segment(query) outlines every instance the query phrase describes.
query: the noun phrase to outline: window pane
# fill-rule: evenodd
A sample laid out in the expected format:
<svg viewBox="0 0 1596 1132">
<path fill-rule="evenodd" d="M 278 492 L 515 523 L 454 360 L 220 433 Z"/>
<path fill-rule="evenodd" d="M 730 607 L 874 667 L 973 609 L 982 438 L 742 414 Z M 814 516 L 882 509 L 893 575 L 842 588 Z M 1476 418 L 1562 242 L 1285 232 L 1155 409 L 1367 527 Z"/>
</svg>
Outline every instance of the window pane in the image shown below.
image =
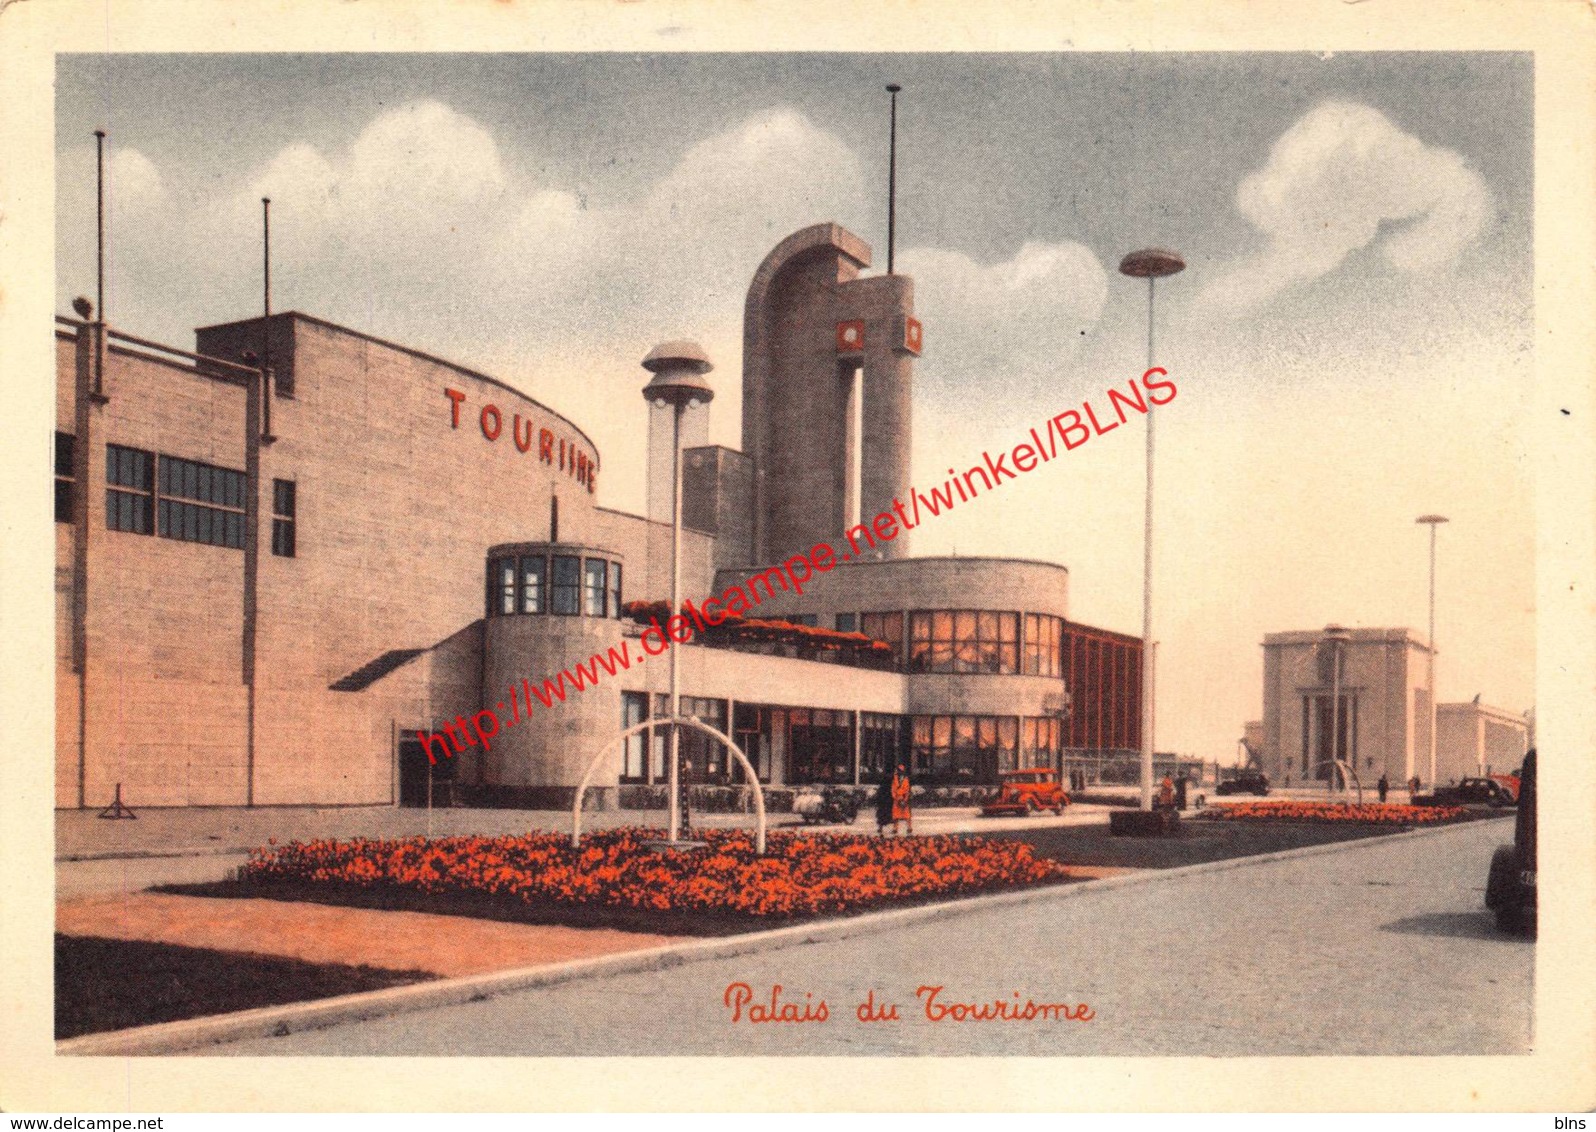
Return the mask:
<svg viewBox="0 0 1596 1132">
<path fill-rule="evenodd" d="M 545 582 L 546 560 L 542 555 L 524 557 L 520 560 L 522 576 L 521 613 L 543 613 L 545 609 Z M 513 566 L 513 559 L 507 565 Z M 513 597 L 510 607 L 513 611 Z"/>
<path fill-rule="evenodd" d="M 584 577 L 583 612 L 585 616 L 604 617 L 607 585 L 607 563 L 605 559 L 590 558 L 584 560 Z"/>
<path fill-rule="evenodd" d="M 580 560 L 573 556 L 555 556 L 553 560 L 553 574 L 551 594 L 551 607 L 554 614 L 575 615 L 580 611 Z"/>
<path fill-rule="evenodd" d="M 932 619 L 930 614 L 917 612 L 911 615 L 911 638 L 917 641 L 930 639 Z"/>
<path fill-rule="evenodd" d="M 74 476 L 75 434 L 58 431 L 55 434 L 55 450 L 54 465 L 56 476 Z"/>
<path fill-rule="evenodd" d="M 274 512 L 278 515 L 285 517 L 294 517 L 296 513 L 295 483 L 289 480 L 274 480 Z"/>
<path fill-rule="evenodd" d="M 493 576 L 495 580 L 494 584 L 497 594 L 492 606 L 502 616 L 516 613 L 516 559 L 499 559 L 494 566 Z"/>
<path fill-rule="evenodd" d="M 988 611 L 982 611 L 975 615 L 977 620 L 977 632 L 980 639 L 984 641 L 997 641 L 999 632 L 998 628 L 999 614 Z"/>
<path fill-rule="evenodd" d="M 617 617 L 621 616 L 622 594 L 622 563 L 612 561 L 609 565 L 609 585 L 608 616 Z"/>
<path fill-rule="evenodd" d="M 857 616 L 853 613 L 841 613 L 836 615 L 835 622 L 835 626 L 838 631 L 845 632 L 855 632 L 857 624 Z"/>
<path fill-rule="evenodd" d="M 1017 640 L 1018 632 L 1018 614 L 1011 612 L 997 614 L 999 626 L 999 640 L 1006 642 L 1012 642 Z"/>
</svg>

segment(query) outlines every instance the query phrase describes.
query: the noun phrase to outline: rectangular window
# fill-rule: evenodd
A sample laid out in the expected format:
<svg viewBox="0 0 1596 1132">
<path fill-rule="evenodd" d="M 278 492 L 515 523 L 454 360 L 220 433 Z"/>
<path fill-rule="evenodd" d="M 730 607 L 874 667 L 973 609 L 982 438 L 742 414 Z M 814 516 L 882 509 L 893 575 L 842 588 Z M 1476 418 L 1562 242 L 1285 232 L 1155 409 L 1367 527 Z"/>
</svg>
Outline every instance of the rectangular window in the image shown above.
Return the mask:
<svg viewBox="0 0 1596 1132">
<path fill-rule="evenodd" d="M 882 613 L 863 613 L 860 617 L 860 632 L 874 640 L 883 641 L 891 647 L 895 664 L 902 665 L 903 637 L 903 614 L 899 612 L 886 612 Z"/>
<path fill-rule="evenodd" d="M 644 730 L 626 738 L 623 758 L 622 781 L 631 782 L 644 782 L 648 779 L 646 761 L 649 742 L 649 730 Z M 642 723 L 648 719 L 649 698 L 647 693 L 637 692 L 622 692 L 622 730 Z"/>
<path fill-rule="evenodd" d="M 520 613 L 536 614 L 545 612 L 546 568 L 546 558 L 541 555 L 520 558 L 520 576 L 521 580 Z"/>
<path fill-rule="evenodd" d="M 161 454 L 159 458 L 159 484 L 156 533 L 162 537 L 242 550 L 244 542 L 244 512 L 246 481 L 244 473 Z"/>
<path fill-rule="evenodd" d="M 779 619 L 798 626 L 813 627 L 818 627 L 818 616 L 814 614 L 799 614 L 795 615 L 785 615 Z"/>
<path fill-rule="evenodd" d="M 72 523 L 74 519 L 75 487 L 75 435 L 57 430 L 55 434 L 54 469 L 54 503 L 55 523 Z"/>
<path fill-rule="evenodd" d="M 553 573 L 551 591 L 551 611 L 556 614 L 567 615 L 577 615 L 580 611 L 581 582 L 580 573 L 580 561 L 579 557 L 558 555 L 553 558 Z"/>
<path fill-rule="evenodd" d="M 290 480 L 273 479 L 273 507 L 272 552 L 275 556 L 292 558 L 296 556 L 296 483 Z"/>
<path fill-rule="evenodd" d="M 857 615 L 853 613 L 840 613 L 835 615 L 834 625 L 836 630 L 840 632 L 857 632 Z"/>
<path fill-rule="evenodd" d="M 498 559 L 493 566 L 494 583 L 498 596 L 496 604 L 496 611 L 503 616 L 516 613 L 516 559 Z"/>
<path fill-rule="evenodd" d="M 154 455 L 149 452 L 107 444 L 107 529 L 146 535 L 153 533 L 154 503 Z"/>
<path fill-rule="evenodd" d="M 1045 615 L 1025 614 L 1024 665 L 1023 674 L 1059 677 L 1063 675 L 1062 656 L 1062 622 L 1060 618 Z"/>
<path fill-rule="evenodd" d="M 607 615 L 616 618 L 620 617 L 623 598 L 622 587 L 622 564 L 618 562 L 610 562 L 609 570 Z"/>
<path fill-rule="evenodd" d="M 607 589 L 607 561 L 599 558 L 589 558 L 584 561 L 583 614 L 590 617 L 605 617 Z"/>
</svg>

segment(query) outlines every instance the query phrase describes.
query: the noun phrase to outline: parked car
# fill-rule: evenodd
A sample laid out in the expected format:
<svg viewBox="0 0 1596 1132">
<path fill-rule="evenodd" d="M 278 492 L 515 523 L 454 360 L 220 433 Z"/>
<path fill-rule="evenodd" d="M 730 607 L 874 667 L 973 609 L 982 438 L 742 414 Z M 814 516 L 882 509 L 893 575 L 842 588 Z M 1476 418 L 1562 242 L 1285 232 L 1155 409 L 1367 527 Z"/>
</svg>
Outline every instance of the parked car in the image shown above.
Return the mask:
<svg viewBox="0 0 1596 1132">
<path fill-rule="evenodd" d="M 1487 804 L 1493 807 L 1516 805 L 1516 796 L 1508 787 L 1490 777 L 1465 777 L 1455 785 L 1437 786 L 1425 801 L 1433 805 Z"/>
<path fill-rule="evenodd" d="M 983 805 L 981 812 L 986 816 L 1033 814 L 1045 809 L 1051 809 L 1056 814 L 1061 814 L 1070 801 L 1060 782 L 1057 772 L 1046 768 L 1024 768 L 1002 774 L 1000 790 L 996 796 Z"/>
<path fill-rule="evenodd" d="M 1487 907 L 1494 913 L 1498 927 L 1505 931 L 1534 936 L 1537 926 L 1537 865 L 1535 752 L 1533 748 L 1526 756 L 1521 770 L 1513 844 L 1499 847 L 1493 856 L 1489 870 L 1485 899 Z"/>
<path fill-rule="evenodd" d="M 1249 793 L 1265 797 L 1269 792 L 1269 781 L 1267 775 L 1260 771 L 1252 769 L 1246 769 L 1217 784 L 1215 793 L 1219 795 L 1229 795 Z"/>
</svg>

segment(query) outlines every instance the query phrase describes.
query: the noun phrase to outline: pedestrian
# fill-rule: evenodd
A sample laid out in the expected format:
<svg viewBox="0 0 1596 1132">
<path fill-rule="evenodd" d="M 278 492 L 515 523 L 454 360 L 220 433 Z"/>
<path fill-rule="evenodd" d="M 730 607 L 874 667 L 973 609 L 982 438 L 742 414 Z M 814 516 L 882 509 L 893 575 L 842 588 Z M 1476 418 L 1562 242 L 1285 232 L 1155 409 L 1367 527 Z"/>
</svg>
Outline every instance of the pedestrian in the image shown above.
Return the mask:
<svg viewBox="0 0 1596 1132">
<path fill-rule="evenodd" d="M 1383 772 L 1378 781 L 1377 786 L 1379 801 L 1383 804 L 1386 802 L 1390 784 L 1386 774 Z"/>
<path fill-rule="evenodd" d="M 1410 800 L 1419 794 L 1421 789 L 1421 780 L 1416 774 L 1409 779 L 1408 785 L 1410 796 Z"/>
<path fill-rule="evenodd" d="M 892 800 L 891 815 L 895 833 L 901 821 L 908 835 L 912 835 L 912 816 L 911 805 L 912 785 L 906 767 L 901 763 L 897 765 L 892 779 L 890 791 Z"/>
<path fill-rule="evenodd" d="M 1188 801 L 1188 777 L 1183 773 L 1176 781 L 1174 798 L 1175 808 L 1183 812 L 1187 809 Z"/>
<path fill-rule="evenodd" d="M 892 788 L 894 779 L 892 775 L 883 774 L 875 794 L 875 807 L 878 830 L 878 836 L 886 836 L 888 828 L 894 825 L 893 814 L 894 805 Z"/>
<path fill-rule="evenodd" d="M 1169 810 L 1174 807 L 1174 785 L 1170 776 L 1167 772 L 1161 782 L 1158 802 L 1160 809 Z"/>
</svg>

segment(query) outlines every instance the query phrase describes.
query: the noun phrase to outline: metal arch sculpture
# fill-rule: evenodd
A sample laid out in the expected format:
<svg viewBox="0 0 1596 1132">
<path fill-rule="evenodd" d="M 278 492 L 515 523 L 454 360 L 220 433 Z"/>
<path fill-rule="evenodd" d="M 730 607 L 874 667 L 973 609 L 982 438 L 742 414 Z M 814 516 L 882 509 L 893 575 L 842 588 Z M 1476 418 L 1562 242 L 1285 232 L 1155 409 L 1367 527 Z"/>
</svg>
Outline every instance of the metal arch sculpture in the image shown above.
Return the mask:
<svg viewBox="0 0 1596 1132">
<path fill-rule="evenodd" d="M 577 789 L 573 804 L 572 848 L 580 848 L 582 802 L 591 779 L 601 763 L 611 752 L 612 745 L 652 727 L 674 724 L 693 728 L 703 732 L 718 740 L 732 753 L 745 771 L 754 791 L 756 818 L 755 845 L 756 854 L 763 856 L 766 849 L 766 813 L 763 796 L 763 790 L 754 767 L 740 746 L 729 736 L 693 717 L 677 716 L 650 720 L 629 727 L 603 741 L 584 773 Z"/>
<path fill-rule="evenodd" d="M 1331 766 L 1329 780 L 1332 792 L 1334 787 L 1334 774 L 1336 769 L 1341 769 L 1343 785 L 1350 781 L 1357 793 L 1357 804 L 1361 806 L 1363 802 L 1361 782 L 1357 774 L 1355 767 L 1344 760 L 1337 759 L 1320 762 L 1319 767 Z"/>
</svg>

